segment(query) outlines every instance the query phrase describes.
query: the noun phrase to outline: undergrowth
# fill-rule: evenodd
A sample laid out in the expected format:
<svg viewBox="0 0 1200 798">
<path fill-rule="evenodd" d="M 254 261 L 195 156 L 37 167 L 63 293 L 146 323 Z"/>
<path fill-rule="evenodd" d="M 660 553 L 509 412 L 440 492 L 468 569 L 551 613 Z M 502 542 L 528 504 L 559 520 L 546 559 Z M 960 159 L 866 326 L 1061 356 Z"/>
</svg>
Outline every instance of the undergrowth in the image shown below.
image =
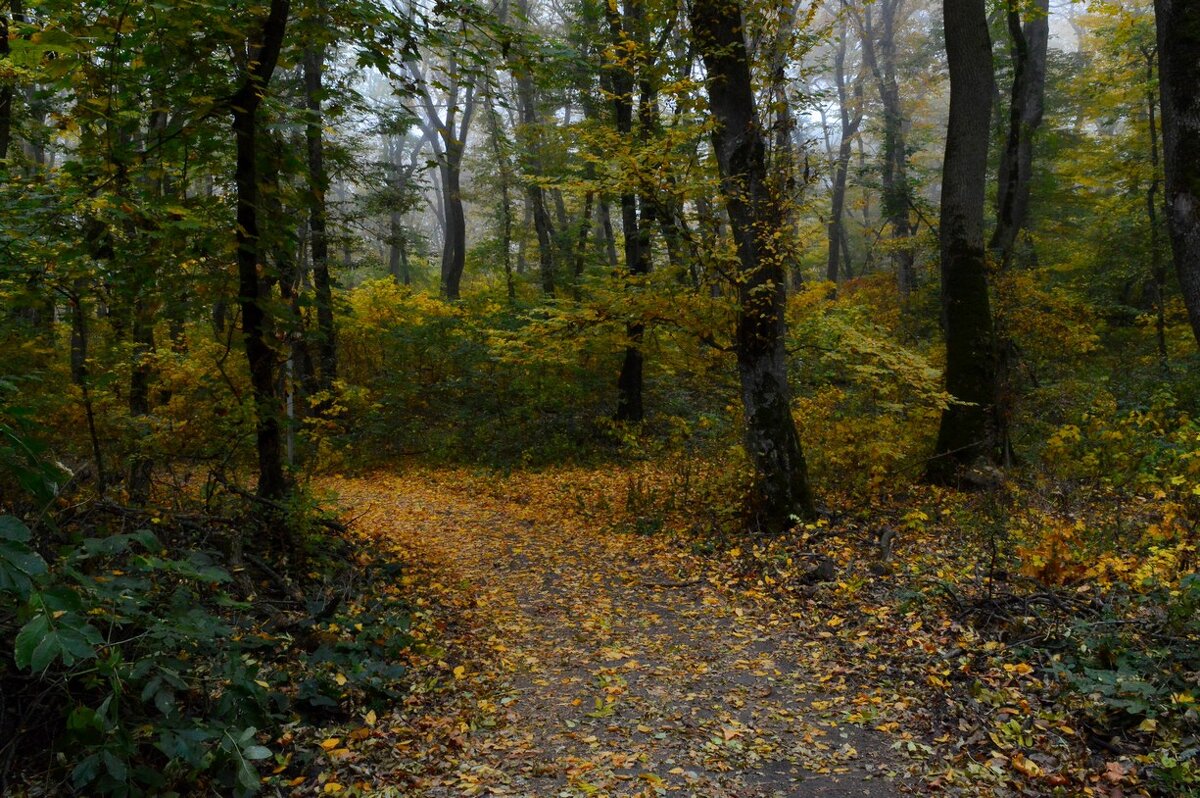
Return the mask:
<svg viewBox="0 0 1200 798">
<path fill-rule="evenodd" d="M 229 493 L 186 511 L 129 507 L 93 499 L 67 500 L 67 474 L 40 456 L 36 446 L 10 426 L 2 431 L 8 445 L 3 451 L 4 483 L 24 485 L 23 499 L 8 502 L 0 521 L 0 638 L 10 642 L 0 657 L 0 780 L 6 793 L 126 796 L 176 794 L 202 790 L 233 796 L 257 793 L 265 771 L 285 774 L 303 768 L 317 753 L 286 751 L 280 742 L 285 729 L 336 721 L 365 706 L 385 706 L 403 694 L 410 609 L 392 587 L 399 580 L 400 564 L 300 505 L 284 519 Z M 262 541 L 279 539 L 277 526 L 288 522 L 299 551 L 265 554 Z"/>
</svg>

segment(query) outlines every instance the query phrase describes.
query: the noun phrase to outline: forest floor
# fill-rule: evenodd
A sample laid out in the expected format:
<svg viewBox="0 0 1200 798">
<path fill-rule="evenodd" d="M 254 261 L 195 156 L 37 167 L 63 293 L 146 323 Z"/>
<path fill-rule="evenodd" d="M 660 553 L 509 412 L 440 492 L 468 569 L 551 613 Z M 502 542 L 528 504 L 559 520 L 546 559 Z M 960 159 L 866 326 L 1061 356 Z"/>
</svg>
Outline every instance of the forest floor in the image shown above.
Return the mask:
<svg viewBox="0 0 1200 798">
<path fill-rule="evenodd" d="M 705 577 L 704 561 L 663 536 L 614 533 L 563 507 L 564 486 L 546 475 L 481 494 L 482 479 L 464 482 L 454 473 L 327 480 L 356 525 L 398 552 L 411 567 L 403 588 L 415 602 L 414 634 L 427 642 L 416 647 L 417 689 L 409 704 L 342 740 L 324 745 L 342 755 L 326 777 L 338 786 L 415 795 L 612 796 L 684 795 L 750 798 L 774 796 L 888 796 L 897 793 L 906 758 L 892 748 L 898 737 L 843 721 L 853 664 L 828 660 L 818 643 L 831 635 L 828 618 L 761 606 Z"/>
<path fill-rule="evenodd" d="M 683 480 L 648 469 L 570 469 L 502 475 L 426 468 L 323 481 L 369 552 L 406 563 L 402 583 L 386 588 L 412 604 L 408 692 L 400 702 L 362 701 L 356 719 L 320 727 L 298 727 L 290 744 L 309 765 L 300 773 L 285 764 L 267 781 L 299 795 L 560 798 L 682 796 L 737 798 L 887 796 L 899 794 L 1123 796 L 1143 793 L 1133 759 L 1096 751 L 1068 708 L 1050 663 L 1031 659 L 974 624 L 968 611 L 977 547 L 950 521 L 922 531 L 912 519 L 952 499 L 937 492 L 897 498 L 892 504 L 835 512 L 780 539 L 713 539 L 700 532 L 703 509 Z M 879 552 L 882 531 L 897 534 L 896 551 Z M 831 570 L 813 572 L 823 556 Z"/>
</svg>

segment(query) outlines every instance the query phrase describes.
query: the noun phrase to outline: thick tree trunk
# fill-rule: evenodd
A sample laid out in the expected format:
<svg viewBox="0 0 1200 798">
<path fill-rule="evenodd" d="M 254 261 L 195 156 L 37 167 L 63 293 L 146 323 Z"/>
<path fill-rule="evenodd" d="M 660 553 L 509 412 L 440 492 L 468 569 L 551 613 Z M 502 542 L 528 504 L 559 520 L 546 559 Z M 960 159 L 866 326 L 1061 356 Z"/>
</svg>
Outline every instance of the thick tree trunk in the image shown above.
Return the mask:
<svg viewBox="0 0 1200 798">
<path fill-rule="evenodd" d="M 461 194 L 461 168 L 463 149 L 461 145 L 453 143 L 446 146 L 445 156 L 446 162 L 443 172 L 444 183 L 443 187 L 446 223 L 441 272 L 441 290 L 446 299 L 456 300 L 460 298 L 462 277 L 465 269 L 465 214 Z"/>
<path fill-rule="evenodd" d="M 258 219 L 257 118 L 262 96 L 268 85 L 278 60 L 290 8 L 290 0 L 273 0 L 259 41 L 253 48 L 251 64 L 230 104 L 236 145 L 236 239 L 243 340 L 249 368 L 256 414 L 256 444 L 259 471 L 258 492 L 263 498 L 278 499 L 287 493 L 288 485 L 282 466 L 282 440 L 274 373 L 274 352 L 269 343 L 269 318 L 264 310 L 269 298 L 259 274 L 260 250 Z"/>
<path fill-rule="evenodd" d="M 989 244 L 1001 265 L 1007 267 L 1011 260 L 1016 239 L 1026 222 L 1031 185 L 1033 157 L 1033 138 L 1042 121 L 1044 110 L 1044 93 L 1049 27 L 1048 0 L 1037 0 L 1029 10 L 1027 19 L 1022 26 L 1018 8 L 1011 3 L 1007 13 L 1009 34 L 1012 41 L 1013 75 L 1008 126 L 1004 148 L 1001 153 L 998 176 L 997 224 Z"/>
<path fill-rule="evenodd" d="M 928 462 L 928 478 L 941 483 L 952 482 L 964 468 L 989 451 L 993 441 L 992 412 L 996 392 L 991 308 L 989 302 L 983 230 L 990 115 L 994 78 L 985 0 L 943 0 L 943 14 L 951 90 L 949 119 L 943 167 L 940 237 L 943 312 L 946 340 L 945 388 L 955 401 L 943 411 L 934 457 Z"/>
<path fill-rule="evenodd" d="M 337 355 L 328 244 L 326 195 L 329 184 L 325 163 L 323 131 L 324 121 L 322 110 L 324 46 L 314 46 L 305 51 L 303 60 L 306 106 L 308 113 L 306 128 L 307 162 L 309 175 L 309 223 L 311 234 L 312 268 L 318 339 L 319 386 L 321 390 L 329 391 L 337 378 Z"/>
<path fill-rule="evenodd" d="M 748 456 L 758 472 L 763 524 L 771 532 L 789 526 L 791 516 L 810 516 L 814 511 L 804 458 L 792 414 L 784 348 L 786 292 L 782 243 L 773 234 L 773 224 L 780 216 L 779 198 L 771 196 L 766 173 L 764 135 L 759 125 L 745 41 L 740 2 L 728 0 L 694 0 L 690 13 L 693 34 L 708 74 L 709 105 L 716 124 L 712 139 L 739 261 L 737 284 L 739 307 L 736 335 L 737 362 L 745 414 L 745 443 Z"/>
<path fill-rule="evenodd" d="M 1161 105 L 1166 214 L 1178 278 L 1194 336 L 1200 343 L 1200 5 L 1192 0 L 1155 0 L 1158 45 L 1160 101 Z"/>
</svg>

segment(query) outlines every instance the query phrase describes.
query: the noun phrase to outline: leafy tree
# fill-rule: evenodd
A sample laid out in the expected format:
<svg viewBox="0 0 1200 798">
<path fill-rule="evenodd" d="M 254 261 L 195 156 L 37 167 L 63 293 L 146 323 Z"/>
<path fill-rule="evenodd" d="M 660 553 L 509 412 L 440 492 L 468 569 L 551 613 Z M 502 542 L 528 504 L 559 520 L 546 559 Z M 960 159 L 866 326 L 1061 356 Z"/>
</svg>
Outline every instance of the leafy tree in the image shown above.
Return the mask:
<svg viewBox="0 0 1200 798">
<path fill-rule="evenodd" d="M 722 192 L 737 248 L 739 269 L 736 279 L 739 305 L 735 348 L 745 416 L 745 447 L 757 470 L 762 498 L 762 513 L 766 528 L 776 530 L 786 526 L 793 515 L 810 516 L 815 512 L 804 457 L 791 413 L 784 347 L 786 325 L 784 315 L 786 288 L 781 243 L 770 227 L 782 210 L 779 198 L 771 190 L 766 173 L 765 146 L 754 98 L 740 5 L 726 0 L 702 0 L 693 4 L 690 14 L 693 35 L 707 70 L 709 105 L 716 121 L 711 140 L 722 180 Z"/>
</svg>

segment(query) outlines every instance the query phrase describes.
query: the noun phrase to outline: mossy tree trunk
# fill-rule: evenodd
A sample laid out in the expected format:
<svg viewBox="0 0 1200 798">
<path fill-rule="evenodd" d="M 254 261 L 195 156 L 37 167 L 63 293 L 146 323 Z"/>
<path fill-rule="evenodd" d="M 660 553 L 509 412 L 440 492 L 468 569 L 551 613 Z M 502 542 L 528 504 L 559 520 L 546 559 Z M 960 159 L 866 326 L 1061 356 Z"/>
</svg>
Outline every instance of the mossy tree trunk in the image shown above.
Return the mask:
<svg viewBox="0 0 1200 798">
<path fill-rule="evenodd" d="M 707 71 L 709 103 L 716 124 L 712 136 L 724 198 L 738 255 L 737 285 L 739 304 L 736 334 L 737 363 L 745 414 L 745 447 L 758 473 L 762 523 L 770 532 L 788 527 L 792 516 L 811 516 L 814 512 L 806 465 L 791 409 L 785 354 L 785 242 L 774 226 L 786 216 L 779 197 L 771 189 L 766 175 L 765 140 L 756 108 L 740 3 L 735 0 L 695 0 L 690 12 L 692 31 Z"/>
</svg>

